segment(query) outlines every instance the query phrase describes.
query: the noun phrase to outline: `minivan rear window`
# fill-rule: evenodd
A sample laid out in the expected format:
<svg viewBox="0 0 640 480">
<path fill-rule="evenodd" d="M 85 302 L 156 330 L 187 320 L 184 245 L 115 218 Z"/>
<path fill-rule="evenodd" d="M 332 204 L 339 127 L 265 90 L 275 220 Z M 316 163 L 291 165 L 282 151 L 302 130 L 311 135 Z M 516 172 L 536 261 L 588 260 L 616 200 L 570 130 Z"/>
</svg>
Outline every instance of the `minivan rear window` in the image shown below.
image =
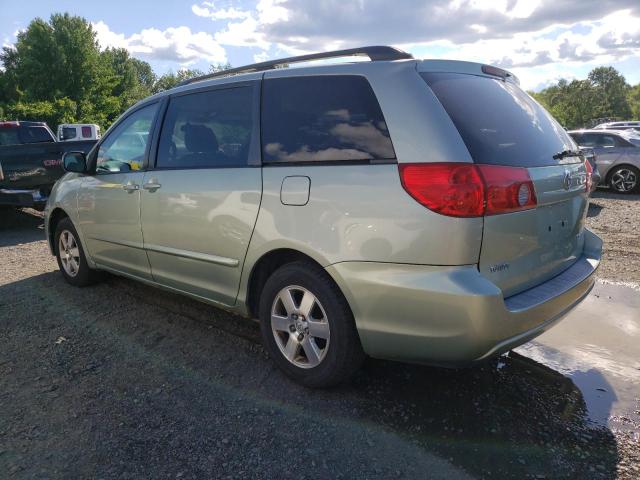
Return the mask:
<svg viewBox="0 0 640 480">
<path fill-rule="evenodd" d="M 547 166 L 580 161 L 578 157 L 565 157 L 559 161 L 553 158 L 554 154 L 567 150 L 576 149 L 575 145 L 563 128 L 546 110 L 514 83 L 477 75 L 454 73 L 428 72 L 421 75 L 445 109 L 459 132 L 475 163 L 527 167 Z"/>
<path fill-rule="evenodd" d="M 274 163 L 380 160 L 394 159 L 395 155 L 385 120 L 372 88 L 364 77 L 352 75 L 325 75 L 266 79 L 263 84 L 262 129 L 263 163 Z"/>
</svg>

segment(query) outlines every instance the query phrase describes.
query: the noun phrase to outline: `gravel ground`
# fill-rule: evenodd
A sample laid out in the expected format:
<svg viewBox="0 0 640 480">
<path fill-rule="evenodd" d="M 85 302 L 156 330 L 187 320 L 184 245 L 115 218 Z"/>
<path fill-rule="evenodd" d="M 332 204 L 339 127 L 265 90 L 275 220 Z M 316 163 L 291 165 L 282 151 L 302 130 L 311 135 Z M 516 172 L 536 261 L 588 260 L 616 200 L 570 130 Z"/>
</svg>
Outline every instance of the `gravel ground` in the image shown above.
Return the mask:
<svg viewBox="0 0 640 480">
<path fill-rule="evenodd" d="M 513 353 L 472 369 L 451 370 L 369 361 L 350 385 L 327 391 L 310 391 L 293 384 L 275 369 L 260 345 L 258 325 L 205 305 L 113 276 L 100 285 L 80 290 L 65 284 L 44 242 L 40 215 L 32 211 L 0 213 L 0 253 L 4 261 L 0 281 L 0 468 L 2 478 L 538 478 L 640 478 L 638 438 L 589 423 L 581 391 L 568 378 L 530 359 Z M 639 257 L 637 236 L 633 239 L 631 223 L 639 224 L 640 206 L 636 199 L 613 197 L 599 191 L 590 211 L 589 226 L 605 237 L 605 260 L 600 274 L 613 281 L 638 282 Z"/>
<path fill-rule="evenodd" d="M 587 219 L 587 226 L 604 240 L 604 249 L 603 259 L 599 271 L 599 276 L 604 279 L 615 282 L 632 284 L 636 287 L 640 285 L 640 235 L 638 231 L 640 227 L 640 195 L 621 195 L 612 193 L 605 189 L 598 189 L 592 196 Z"/>
</svg>

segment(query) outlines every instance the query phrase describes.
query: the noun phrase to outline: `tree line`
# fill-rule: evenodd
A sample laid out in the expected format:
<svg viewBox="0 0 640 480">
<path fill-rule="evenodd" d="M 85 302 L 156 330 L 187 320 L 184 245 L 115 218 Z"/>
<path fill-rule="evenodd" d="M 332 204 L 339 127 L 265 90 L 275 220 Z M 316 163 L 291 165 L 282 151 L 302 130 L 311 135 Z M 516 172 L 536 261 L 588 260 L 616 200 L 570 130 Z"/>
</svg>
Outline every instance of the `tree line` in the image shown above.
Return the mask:
<svg viewBox="0 0 640 480">
<path fill-rule="evenodd" d="M 45 121 L 54 129 L 61 123 L 95 123 L 105 130 L 129 107 L 147 96 L 173 87 L 185 79 L 204 74 L 201 70 L 182 70 L 158 76 L 147 62 L 132 57 L 126 49 L 120 48 L 101 49 L 92 26 L 86 19 L 65 13 L 52 15 L 48 21 L 38 18 L 34 19 L 25 30 L 18 33 L 15 45 L 3 47 L 0 57 L 0 119 L 11 119 Z M 211 71 L 227 68 L 231 65 L 211 65 Z"/>
<path fill-rule="evenodd" d="M 633 86 L 629 85 L 624 76 L 612 67 L 599 67 L 592 70 L 584 80 L 575 80 L 571 81 L 563 80 L 537 93 L 528 92 L 533 96 L 565 127 L 570 129 L 596 126 L 594 125 L 609 120 L 640 120 L 640 84 Z"/>
</svg>

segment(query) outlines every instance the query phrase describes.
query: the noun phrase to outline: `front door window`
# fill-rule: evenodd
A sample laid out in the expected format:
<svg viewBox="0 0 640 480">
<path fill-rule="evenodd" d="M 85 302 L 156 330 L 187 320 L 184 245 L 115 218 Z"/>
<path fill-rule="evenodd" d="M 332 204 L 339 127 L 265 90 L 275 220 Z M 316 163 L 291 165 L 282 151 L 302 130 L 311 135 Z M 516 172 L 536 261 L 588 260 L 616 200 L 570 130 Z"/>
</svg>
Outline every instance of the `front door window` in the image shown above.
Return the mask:
<svg viewBox="0 0 640 480">
<path fill-rule="evenodd" d="M 132 114 L 116 127 L 99 147 L 96 165 L 96 174 L 115 173 L 123 173 L 140 170 L 145 167 L 145 155 L 149 141 L 149 135 L 158 107 L 157 103 L 142 108 Z"/>
</svg>

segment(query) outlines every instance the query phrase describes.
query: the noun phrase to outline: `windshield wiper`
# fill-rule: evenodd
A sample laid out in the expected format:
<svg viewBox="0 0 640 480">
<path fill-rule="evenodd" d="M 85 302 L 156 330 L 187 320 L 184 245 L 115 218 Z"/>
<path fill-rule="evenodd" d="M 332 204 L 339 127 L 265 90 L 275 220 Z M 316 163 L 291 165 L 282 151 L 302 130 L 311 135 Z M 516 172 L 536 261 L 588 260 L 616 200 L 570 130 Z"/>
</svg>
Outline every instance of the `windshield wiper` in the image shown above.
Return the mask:
<svg viewBox="0 0 640 480">
<path fill-rule="evenodd" d="M 560 160 L 567 157 L 579 156 L 583 153 L 582 152 L 581 150 L 564 150 L 553 155 L 553 159 L 558 160 Z"/>
</svg>

